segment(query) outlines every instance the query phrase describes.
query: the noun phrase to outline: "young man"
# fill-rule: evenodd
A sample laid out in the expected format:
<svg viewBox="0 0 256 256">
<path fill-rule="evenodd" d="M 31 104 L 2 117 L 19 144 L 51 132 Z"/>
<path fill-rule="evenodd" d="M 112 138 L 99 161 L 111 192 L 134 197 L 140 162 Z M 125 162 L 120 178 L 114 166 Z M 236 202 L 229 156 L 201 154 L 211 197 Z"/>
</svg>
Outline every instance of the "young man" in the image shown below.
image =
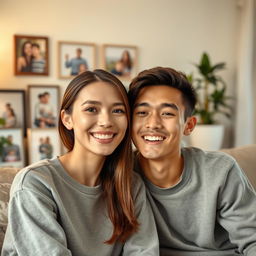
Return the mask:
<svg viewBox="0 0 256 256">
<path fill-rule="evenodd" d="M 133 113 L 133 129 L 132 134 L 134 143 L 139 151 L 135 160 L 135 170 L 143 176 L 147 187 L 149 199 L 154 213 L 158 229 L 160 244 L 160 251 L 162 256 L 210 256 L 215 255 L 222 256 L 241 255 L 256 256 L 256 196 L 255 192 L 235 160 L 226 154 L 218 152 L 206 152 L 196 148 L 181 148 L 182 137 L 191 134 L 196 124 L 196 118 L 192 115 L 196 101 L 195 93 L 191 85 L 183 74 L 169 68 L 158 67 L 144 71 L 134 78 L 130 86 L 129 97 Z"/>
</svg>

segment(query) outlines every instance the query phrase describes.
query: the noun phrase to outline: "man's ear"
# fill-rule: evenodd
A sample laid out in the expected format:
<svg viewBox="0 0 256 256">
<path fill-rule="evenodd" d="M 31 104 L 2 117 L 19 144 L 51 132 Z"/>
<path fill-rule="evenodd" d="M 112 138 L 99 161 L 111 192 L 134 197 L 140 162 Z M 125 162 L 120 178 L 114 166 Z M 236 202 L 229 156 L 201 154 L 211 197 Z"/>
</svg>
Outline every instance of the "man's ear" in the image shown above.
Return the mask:
<svg viewBox="0 0 256 256">
<path fill-rule="evenodd" d="M 185 128 L 183 132 L 184 135 L 186 136 L 190 135 L 190 134 L 193 130 L 195 127 L 197 122 L 197 118 L 194 116 L 190 116 L 192 117 L 188 117 L 186 121 Z"/>
<path fill-rule="evenodd" d="M 68 111 L 62 110 L 61 111 L 61 119 L 63 124 L 68 130 L 72 130 L 73 128 L 73 124 L 71 116 L 72 115 L 66 112 Z"/>
</svg>

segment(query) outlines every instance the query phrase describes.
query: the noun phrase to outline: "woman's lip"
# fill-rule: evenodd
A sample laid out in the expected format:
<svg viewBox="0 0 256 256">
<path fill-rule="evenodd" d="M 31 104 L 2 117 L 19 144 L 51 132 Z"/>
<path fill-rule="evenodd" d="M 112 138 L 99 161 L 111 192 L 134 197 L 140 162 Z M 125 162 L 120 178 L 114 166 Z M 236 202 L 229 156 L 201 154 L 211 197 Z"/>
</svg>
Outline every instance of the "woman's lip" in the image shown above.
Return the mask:
<svg viewBox="0 0 256 256">
<path fill-rule="evenodd" d="M 100 143 L 103 144 L 107 144 L 112 142 L 116 134 L 117 133 L 109 132 L 95 132 L 91 133 L 91 135 L 94 139 L 95 140 Z"/>
</svg>

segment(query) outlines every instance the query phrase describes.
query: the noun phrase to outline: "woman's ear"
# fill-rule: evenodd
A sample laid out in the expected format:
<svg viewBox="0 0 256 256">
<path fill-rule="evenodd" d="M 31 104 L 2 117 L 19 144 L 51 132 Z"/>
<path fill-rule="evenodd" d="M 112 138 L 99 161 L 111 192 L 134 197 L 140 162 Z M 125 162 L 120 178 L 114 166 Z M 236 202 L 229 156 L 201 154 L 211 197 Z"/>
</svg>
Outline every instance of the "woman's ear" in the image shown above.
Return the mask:
<svg viewBox="0 0 256 256">
<path fill-rule="evenodd" d="M 183 132 L 184 135 L 186 136 L 190 135 L 191 131 L 192 132 L 196 125 L 197 121 L 196 117 L 194 116 L 190 116 L 192 117 L 188 117 L 185 124 L 185 128 Z"/>
<path fill-rule="evenodd" d="M 62 110 L 61 111 L 61 119 L 63 124 L 68 130 L 72 130 L 73 128 L 73 124 L 71 116 L 72 115 L 66 112 L 68 111 Z"/>
</svg>

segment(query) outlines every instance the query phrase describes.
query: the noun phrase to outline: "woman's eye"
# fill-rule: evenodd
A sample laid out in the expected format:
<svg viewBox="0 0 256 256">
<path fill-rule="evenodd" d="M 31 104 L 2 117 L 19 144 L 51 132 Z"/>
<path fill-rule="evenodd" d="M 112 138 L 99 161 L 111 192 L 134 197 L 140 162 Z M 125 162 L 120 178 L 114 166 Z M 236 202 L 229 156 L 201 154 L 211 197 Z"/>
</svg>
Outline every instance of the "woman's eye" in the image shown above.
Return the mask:
<svg viewBox="0 0 256 256">
<path fill-rule="evenodd" d="M 86 112 L 95 113 L 97 112 L 97 109 L 94 107 L 89 107 L 85 109 Z"/>
<path fill-rule="evenodd" d="M 126 113 L 125 112 L 125 110 L 121 109 L 115 109 L 114 108 L 113 113 L 122 114 Z"/>
</svg>

